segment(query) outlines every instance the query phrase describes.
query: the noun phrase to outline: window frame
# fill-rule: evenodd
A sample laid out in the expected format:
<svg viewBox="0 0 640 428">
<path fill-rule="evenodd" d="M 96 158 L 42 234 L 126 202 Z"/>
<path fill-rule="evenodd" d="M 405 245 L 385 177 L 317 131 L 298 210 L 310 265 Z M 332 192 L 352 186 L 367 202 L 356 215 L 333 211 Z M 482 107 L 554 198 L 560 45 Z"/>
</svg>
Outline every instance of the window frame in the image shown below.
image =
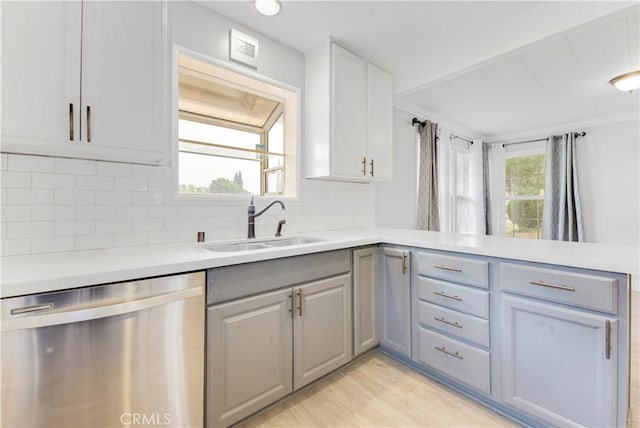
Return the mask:
<svg viewBox="0 0 640 428">
<path fill-rule="evenodd" d="M 448 194 L 450 199 L 449 220 L 450 228 L 452 233 L 472 233 L 470 232 L 459 232 L 460 226 L 458 223 L 458 200 L 464 200 L 473 205 L 475 201 L 472 194 L 472 171 L 473 153 L 470 143 L 460 138 L 450 135 L 448 164 L 449 180 L 449 188 Z M 469 182 L 469 193 L 465 195 L 458 194 L 458 171 L 457 156 L 460 154 L 466 154 L 469 158 L 469 166 L 468 170 Z"/>
<path fill-rule="evenodd" d="M 263 75 L 235 64 L 215 59 L 181 46 L 174 44 L 172 49 L 171 74 L 171 104 L 167 116 L 171 122 L 171 158 L 172 200 L 209 203 L 213 202 L 235 204 L 241 201 L 245 201 L 249 195 L 243 194 L 224 193 L 194 194 L 180 192 L 179 173 L 179 138 L 178 121 L 180 114 L 178 106 L 179 94 L 179 54 L 220 70 L 224 74 L 224 78 L 233 84 L 245 87 L 251 87 L 246 82 L 256 81 L 262 87 L 271 89 L 272 92 L 257 89 L 252 91 L 261 96 L 274 99 L 281 103 L 283 119 L 285 152 L 283 156 L 284 180 L 284 192 L 280 194 L 271 194 L 252 195 L 256 201 L 269 201 L 279 199 L 294 201 L 300 200 L 301 178 L 301 130 L 302 106 L 301 89 Z M 261 167 L 261 194 L 264 189 L 265 168 Z M 237 124 L 241 130 L 247 131 L 241 124 Z M 273 123 L 277 122 L 277 116 Z M 261 142 L 263 137 L 261 133 Z"/>
</svg>

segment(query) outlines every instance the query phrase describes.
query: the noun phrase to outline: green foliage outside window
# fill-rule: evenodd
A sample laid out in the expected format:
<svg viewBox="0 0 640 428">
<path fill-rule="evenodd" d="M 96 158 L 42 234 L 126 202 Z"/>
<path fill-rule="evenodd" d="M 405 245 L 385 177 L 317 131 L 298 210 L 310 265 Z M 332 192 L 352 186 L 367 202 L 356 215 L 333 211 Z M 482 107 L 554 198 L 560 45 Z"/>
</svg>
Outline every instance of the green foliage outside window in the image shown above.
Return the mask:
<svg viewBox="0 0 640 428">
<path fill-rule="evenodd" d="M 508 236 L 539 238 L 540 236 L 543 201 L 545 181 L 545 154 L 536 154 L 534 155 L 507 158 L 505 163 L 506 217 L 506 232 Z"/>
</svg>

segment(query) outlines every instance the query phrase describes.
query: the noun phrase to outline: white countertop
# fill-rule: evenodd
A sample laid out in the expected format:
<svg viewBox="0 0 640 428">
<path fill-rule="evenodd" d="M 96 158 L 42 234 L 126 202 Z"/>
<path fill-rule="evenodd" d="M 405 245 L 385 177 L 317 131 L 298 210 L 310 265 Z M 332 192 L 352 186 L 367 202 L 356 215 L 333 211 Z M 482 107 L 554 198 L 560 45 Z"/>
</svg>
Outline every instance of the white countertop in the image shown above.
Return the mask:
<svg viewBox="0 0 640 428">
<path fill-rule="evenodd" d="M 292 256 L 372 244 L 383 243 L 480 255 L 623 273 L 635 275 L 639 273 L 640 255 L 638 247 L 631 247 L 538 240 L 529 240 L 488 236 L 468 235 L 398 229 L 377 229 L 340 230 L 303 235 L 323 239 L 319 242 L 296 246 L 227 253 L 213 252 L 196 243 L 171 244 L 20 256 L 0 257 L 1 276 L 0 294 L 2 298 L 155 276 Z"/>
</svg>

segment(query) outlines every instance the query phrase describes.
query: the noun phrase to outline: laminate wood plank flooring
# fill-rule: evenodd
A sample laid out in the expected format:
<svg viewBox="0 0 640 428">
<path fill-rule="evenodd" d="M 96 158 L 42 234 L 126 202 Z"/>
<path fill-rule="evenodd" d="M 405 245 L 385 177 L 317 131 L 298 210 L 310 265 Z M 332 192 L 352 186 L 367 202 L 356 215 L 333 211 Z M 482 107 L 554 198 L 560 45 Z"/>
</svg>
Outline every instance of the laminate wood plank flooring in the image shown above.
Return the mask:
<svg viewBox="0 0 640 428">
<path fill-rule="evenodd" d="M 239 425 L 246 428 L 271 427 L 511 427 L 517 424 L 405 366 L 378 351 L 372 351 L 350 365 L 341 369 L 281 402 L 276 404 Z M 631 387 L 632 427 L 640 427 L 640 322 L 640 292 L 634 290 L 632 297 Z"/>
</svg>

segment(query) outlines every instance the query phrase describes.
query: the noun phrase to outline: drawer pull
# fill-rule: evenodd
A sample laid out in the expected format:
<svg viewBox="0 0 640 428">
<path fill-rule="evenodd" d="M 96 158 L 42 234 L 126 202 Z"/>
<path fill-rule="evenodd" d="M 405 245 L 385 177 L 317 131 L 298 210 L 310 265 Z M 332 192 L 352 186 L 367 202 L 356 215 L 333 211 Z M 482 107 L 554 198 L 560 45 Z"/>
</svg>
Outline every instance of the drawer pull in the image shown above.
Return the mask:
<svg viewBox="0 0 640 428">
<path fill-rule="evenodd" d="M 553 284 L 542 281 L 536 281 L 538 280 L 534 281 L 530 281 L 529 284 L 534 285 L 540 286 L 557 289 L 565 291 L 575 292 L 575 288 L 562 285 Z"/>
<path fill-rule="evenodd" d="M 606 320 L 606 326 L 605 351 L 606 359 L 611 359 L 611 322 L 610 320 Z"/>
<path fill-rule="evenodd" d="M 33 306 L 18 308 L 13 309 L 10 311 L 11 315 L 18 315 L 28 313 L 39 312 L 44 311 L 51 310 L 55 307 L 53 303 L 49 303 L 47 304 L 42 304 Z"/>
<path fill-rule="evenodd" d="M 439 317 L 434 317 L 435 320 L 458 328 L 463 328 L 463 326 L 462 325 L 457 323 L 458 322 L 454 322 L 446 320 L 444 317 L 438 318 Z"/>
<path fill-rule="evenodd" d="M 404 252 L 402 254 L 402 273 L 403 275 L 406 273 L 407 269 L 407 263 L 406 265 L 407 258 L 407 254 L 408 253 Z"/>
<path fill-rule="evenodd" d="M 456 272 L 462 272 L 462 269 L 457 267 L 452 267 L 444 265 L 433 265 L 433 268 L 439 269 Z"/>
<path fill-rule="evenodd" d="M 448 350 L 443 346 L 441 348 L 436 346 L 435 349 L 446 354 L 461 360 L 463 359 L 463 355 L 462 357 L 457 351 L 453 352 L 452 352 Z"/>
<path fill-rule="evenodd" d="M 458 301 L 462 301 L 463 299 L 457 296 L 452 296 L 440 291 L 436 291 L 433 293 L 439 296 Z"/>
</svg>

